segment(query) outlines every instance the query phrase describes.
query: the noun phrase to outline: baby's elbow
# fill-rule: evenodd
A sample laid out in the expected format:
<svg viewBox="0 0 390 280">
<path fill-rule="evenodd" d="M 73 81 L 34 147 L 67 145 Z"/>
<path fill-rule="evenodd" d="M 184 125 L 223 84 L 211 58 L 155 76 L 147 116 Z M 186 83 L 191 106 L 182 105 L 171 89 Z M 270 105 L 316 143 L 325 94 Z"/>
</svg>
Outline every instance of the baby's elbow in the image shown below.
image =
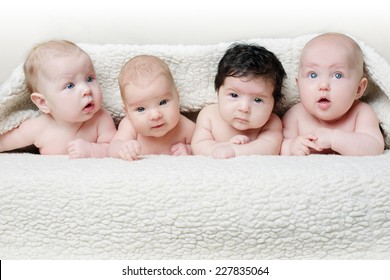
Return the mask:
<svg viewBox="0 0 390 280">
<path fill-rule="evenodd" d="M 384 138 L 382 136 L 381 138 L 377 139 L 377 141 L 374 146 L 373 144 L 372 155 L 379 155 L 383 154 L 385 149 L 386 149 L 385 144 Z"/>
<path fill-rule="evenodd" d="M 271 149 L 272 155 L 280 155 L 281 153 L 282 146 L 283 142 L 283 137 L 282 133 L 278 133 L 273 142 L 273 148 Z"/>
<path fill-rule="evenodd" d="M 117 144 L 115 140 L 112 140 L 108 146 L 108 156 L 111 157 L 115 158 L 119 158 L 118 143 Z"/>
<path fill-rule="evenodd" d="M 201 148 L 200 148 L 198 143 L 196 143 L 192 142 L 190 146 L 191 146 L 191 149 L 192 155 L 202 155 Z"/>
<path fill-rule="evenodd" d="M 382 143 L 379 143 L 375 149 L 373 149 L 373 155 L 379 155 L 383 154 L 385 149 L 385 145 L 384 142 L 380 142 Z"/>
<path fill-rule="evenodd" d="M 208 149 L 207 145 L 203 141 L 199 141 L 195 140 L 196 141 L 192 141 L 191 146 L 192 154 L 195 155 L 201 155 L 206 156 L 210 155 L 209 149 Z"/>
<path fill-rule="evenodd" d="M 271 151 L 270 155 L 280 155 L 281 153 L 282 144 L 282 140 L 278 141 L 275 141 L 275 143 L 273 149 L 271 149 Z"/>
</svg>

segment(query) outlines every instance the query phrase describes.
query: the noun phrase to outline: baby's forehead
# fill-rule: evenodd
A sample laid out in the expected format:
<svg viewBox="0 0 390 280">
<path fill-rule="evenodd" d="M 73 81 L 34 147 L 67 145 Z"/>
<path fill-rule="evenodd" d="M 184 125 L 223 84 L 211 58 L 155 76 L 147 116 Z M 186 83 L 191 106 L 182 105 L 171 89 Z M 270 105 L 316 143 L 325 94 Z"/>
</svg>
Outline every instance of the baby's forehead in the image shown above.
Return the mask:
<svg viewBox="0 0 390 280">
<path fill-rule="evenodd" d="M 340 61 L 340 64 L 343 60 L 347 63 L 363 69 L 364 65 L 364 61 L 363 54 L 358 44 L 351 38 L 344 35 L 332 35 L 325 35 L 317 37 L 308 42 L 304 48 L 301 53 L 300 60 L 300 65 L 304 64 L 309 63 L 313 60 L 317 60 L 324 56 L 330 56 Z"/>
<path fill-rule="evenodd" d="M 166 72 L 162 71 L 157 71 L 159 72 L 150 73 L 147 75 L 138 75 L 140 74 L 130 76 L 126 79 L 125 77 L 124 80 L 124 85 L 130 85 L 140 89 L 146 88 L 154 84 L 159 84 L 162 88 L 170 87 L 168 88 L 175 87 L 175 83 L 171 75 L 168 75 Z"/>
<path fill-rule="evenodd" d="M 307 53 L 314 49 L 321 49 L 326 50 L 330 52 L 336 50 L 344 51 L 348 53 L 356 58 L 362 58 L 363 56 L 362 52 L 358 44 L 351 38 L 345 35 L 339 34 L 325 34 L 314 38 L 307 43 L 303 49 L 301 57 Z"/>
<path fill-rule="evenodd" d="M 82 74 L 95 75 L 95 71 L 94 66 L 91 59 L 87 54 L 80 53 L 75 55 L 63 55 L 52 57 L 42 61 L 36 73 L 37 77 L 46 77 L 50 81 L 54 83 L 60 81 L 60 79 L 68 79 L 72 78 L 76 75 Z"/>
</svg>

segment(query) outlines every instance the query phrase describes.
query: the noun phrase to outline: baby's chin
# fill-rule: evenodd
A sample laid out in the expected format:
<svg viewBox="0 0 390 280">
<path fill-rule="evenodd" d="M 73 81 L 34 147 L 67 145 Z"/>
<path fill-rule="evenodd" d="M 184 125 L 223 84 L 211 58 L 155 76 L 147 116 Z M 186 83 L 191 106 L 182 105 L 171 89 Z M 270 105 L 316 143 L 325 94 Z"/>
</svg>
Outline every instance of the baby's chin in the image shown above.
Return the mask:
<svg viewBox="0 0 390 280">
<path fill-rule="evenodd" d="M 329 112 L 323 112 L 319 113 L 313 113 L 311 114 L 319 120 L 326 122 L 333 122 L 338 120 L 342 118 L 345 114 L 346 113 L 340 114 L 336 114 Z"/>
<path fill-rule="evenodd" d="M 253 126 L 243 125 L 231 124 L 231 126 L 235 129 L 239 131 L 243 131 L 256 130 L 261 128 L 261 126 Z"/>
</svg>

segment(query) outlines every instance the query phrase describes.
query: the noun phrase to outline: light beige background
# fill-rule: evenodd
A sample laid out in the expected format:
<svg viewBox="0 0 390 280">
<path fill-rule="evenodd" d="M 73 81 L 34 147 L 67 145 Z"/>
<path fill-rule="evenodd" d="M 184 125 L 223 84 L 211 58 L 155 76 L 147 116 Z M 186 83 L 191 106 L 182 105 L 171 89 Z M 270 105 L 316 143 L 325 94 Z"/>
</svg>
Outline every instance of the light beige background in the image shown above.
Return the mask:
<svg viewBox="0 0 390 280">
<path fill-rule="evenodd" d="M 332 31 L 343 32 L 362 40 L 372 47 L 388 61 L 390 61 L 390 13 L 385 0 L 357 0 L 353 1 L 331 0 L 228 0 L 222 1 L 200 0 L 98 0 L 94 1 L 74 0 L 52 1 L 34 0 L 3 0 L 0 11 L 0 32 L 1 40 L 0 63 L 0 82 L 10 75 L 12 70 L 23 61 L 29 49 L 36 43 L 50 39 L 66 39 L 79 43 L 119 43 L 142 44 L 211 44 L 220 42 L 254 38 L 270 38 L 293 37 L 305 34 Z"/>
</svg>

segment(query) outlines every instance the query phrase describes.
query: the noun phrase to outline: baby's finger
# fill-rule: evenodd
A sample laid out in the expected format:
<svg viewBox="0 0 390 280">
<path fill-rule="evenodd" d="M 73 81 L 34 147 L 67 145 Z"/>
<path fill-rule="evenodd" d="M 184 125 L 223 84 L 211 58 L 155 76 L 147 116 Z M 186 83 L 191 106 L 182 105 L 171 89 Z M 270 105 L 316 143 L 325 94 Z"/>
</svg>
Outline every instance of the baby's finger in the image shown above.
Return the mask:
<svg viewBox="0 0 390 280">
<path fill-rule="evenodd" d="M 322 151 L 322 148 L 313 141 L 315 140 L 305 140 L 303 144 L 307 147 L 318 151 Z M 309 153 L 310 155 L 310 150 Z"/>
</svg>

